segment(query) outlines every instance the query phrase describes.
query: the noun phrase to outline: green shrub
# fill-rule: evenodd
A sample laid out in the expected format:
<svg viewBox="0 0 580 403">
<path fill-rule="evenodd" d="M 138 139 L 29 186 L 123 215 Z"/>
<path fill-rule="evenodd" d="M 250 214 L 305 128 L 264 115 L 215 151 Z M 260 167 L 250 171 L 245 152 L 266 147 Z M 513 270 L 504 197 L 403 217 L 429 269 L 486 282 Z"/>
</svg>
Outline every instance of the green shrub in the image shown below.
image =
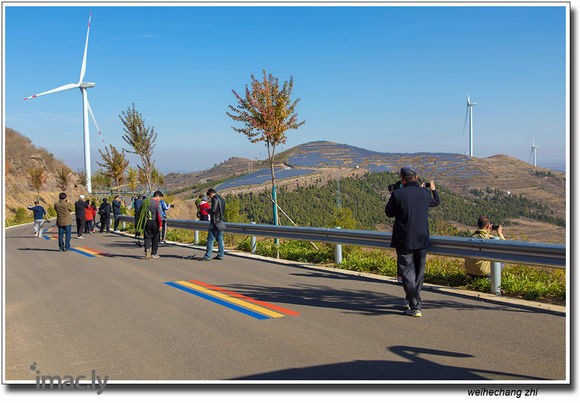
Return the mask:
<svg viewBox="0 0 580 403">
<path fill-rule="evenodd" d="M 345 255 L 342 262 L 339 266 L 341 269 L 372 273 L 394 277 L 397 273 L 397 267 L 396 260 L 385 252 L 372 250 L 370 251 L 357 248 L 352 248 L 351 252 Z"/>
</svg>

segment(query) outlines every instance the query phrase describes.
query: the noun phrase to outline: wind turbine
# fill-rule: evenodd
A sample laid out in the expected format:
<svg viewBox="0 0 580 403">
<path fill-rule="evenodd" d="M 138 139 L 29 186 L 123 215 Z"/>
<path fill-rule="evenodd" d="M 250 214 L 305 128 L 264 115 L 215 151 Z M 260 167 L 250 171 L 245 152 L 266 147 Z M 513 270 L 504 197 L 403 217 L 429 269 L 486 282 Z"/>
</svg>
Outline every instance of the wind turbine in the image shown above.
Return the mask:
<svg viewBox="0 0 580 403">
<path fill-rule="evenodd" d="M 537 159 L 537 150 L 538 146 L 536 145 L 535 144 L 535 139 L 533 138 L 532 146 L 531 148 L 530 157 L 533 157 L 533 166 L 536 167 Z"/>
<path fill-rule="evenodd" d="M 469 118 L 469 156 L 473 158 L 473 112 L 472 107 L 477 104 L 476 103 L 472 103 L 470 99 L 470 95 L 468 93 L 467 98 L 466 120 L 467 121 L 468 116 Z"/>
<path fill-rule="evenodd" d="M 79 81 L 76 83 L 71 83 L 43 92 L 24 98 L 24 100 L 29 100 L 41 96 L 77 88 L 81 90 L 83 109 L 84 159 L 87 188 L 88 193 L 92 193 L 91 174 L 90 148 L 89 127 L 88 114 L 90 114 L 99 133 L 102 136 L 99 128 L 88 100 L 87 89 L 95 86 L 94 82 L 83 82 L 86 70 L 87 53 L 92 12 L 89 17 L 84 51 L 80 74 Z"/>
</svg>

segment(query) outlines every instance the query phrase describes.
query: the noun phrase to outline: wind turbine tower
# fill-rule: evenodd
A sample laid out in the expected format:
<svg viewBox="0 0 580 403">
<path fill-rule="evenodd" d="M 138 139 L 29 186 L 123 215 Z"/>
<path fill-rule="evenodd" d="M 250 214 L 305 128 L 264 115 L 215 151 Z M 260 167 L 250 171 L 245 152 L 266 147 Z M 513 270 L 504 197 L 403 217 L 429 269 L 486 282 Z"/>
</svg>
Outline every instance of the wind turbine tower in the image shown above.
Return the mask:
<svg viewBox="0 0 580 403">
<path fill-rule="evenodd" d="M 24 98 L 26 100 L 34 99 L 40 96 L 68 90 L 70 89 L 79 88 L 82 96 L 83 114 L 83 133 L 84 155 L 84 160 L 86 179 L 86 185 L 88 193 L 92 193 L 91 174 L 89 124 L 88 115 L 90 114 L 99 133 L 101 133 L 91 108 L 88 100 L 87 89 L 95 86 L 94 82 L 83 82 L 86 70 L 87 53 L 91 20 L 92 14 L 89 17 L 85 45 L 79 80 L 77 83 L 71 83 L 40 93 Z"/>
<path fill-rule="evenodd" d="M 470 99 L 470 95 L 467 95 L 467 110 L 469 118 L 469 156 L 473 158 L 473 106 L 477 104 L 476 103 L 472 103 Z"/>
<path fill-rule="evenodd" d="M 536 145 L 535 144 L 535 140 L 533 137 L 533 139 L 530 156 L 534 157 L 533 158 L 533 166 L 536 167 L 537 165 L 537 150 L 538 146 Z"/>
</svg>

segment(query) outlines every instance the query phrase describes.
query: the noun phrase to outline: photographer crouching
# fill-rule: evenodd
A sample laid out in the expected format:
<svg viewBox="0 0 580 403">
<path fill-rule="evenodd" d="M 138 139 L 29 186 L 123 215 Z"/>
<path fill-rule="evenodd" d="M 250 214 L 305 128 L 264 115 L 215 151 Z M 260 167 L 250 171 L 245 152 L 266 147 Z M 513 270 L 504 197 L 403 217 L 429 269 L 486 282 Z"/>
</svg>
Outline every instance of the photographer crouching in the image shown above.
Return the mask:
<svg viewBox="0 0 580 403">
<path fill-rule="evenodd" d="M 437 206 L 441 203 L 433 180 L 430 181 L 429 186 L 421 186 L 417 181 L 417 174 L 415 169 L 411 167 L 403 167 L 400 171 L 401 182 L 388 187 L 393 190 L 385 209 L 386 216 L 395 218 L 390 246 L 396 249 L 398 273 L 402 279 L 402 284 L 405 291 L 408 304 L 405 314 L 414 317 L 422 317 L 422 303 L 420 295 L 423 284 L 426 259 L 426 251 L 429 244 L 428 213 L 428 208 Z"/>
<path fill-rule="evenodd" d="M 491 233 L 496 230 L 500 240 L 505 240 L 502 225 L 494 225 L 487 215 L 481 215 L 478 219 L 477 226 L 478 224 L 478 228 L 471 236 L 472 238 L 487 239 L 492 239 L 497 238 Z M 466 258 L 464 263 L 464 267 L 468 279 L 471 280 L 475 278 L 489 277 L 491 273 L 491 262 L 482 259 Z"/>
</svg>

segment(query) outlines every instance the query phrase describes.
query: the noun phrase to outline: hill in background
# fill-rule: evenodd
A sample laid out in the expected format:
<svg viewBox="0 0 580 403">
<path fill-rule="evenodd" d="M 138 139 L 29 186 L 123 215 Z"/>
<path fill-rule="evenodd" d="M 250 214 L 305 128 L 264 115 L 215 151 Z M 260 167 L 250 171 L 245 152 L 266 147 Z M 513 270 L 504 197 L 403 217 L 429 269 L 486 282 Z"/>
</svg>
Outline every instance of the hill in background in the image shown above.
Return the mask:
<svg viewBox="0 0 580 403">
<path fill-rule="evenodd" d="M 423 180 L 431 179 L 458 194 L 472 197 L 478 190 L 495 189 L 515 195 L 521 195 L 538 202 L 550 206 L 556 217 L 565 218 L 566 206 L 565 174 L 536 167 L 512 157 L 501 155 L 484 158 L 471 158 L 465 155 L 448 153 L 381 153 L 347 145 L 323 141 L 318 141 L 297 146 L 277 155 L 276 175 L 280 186 L 301 186 L 314 183 L 323 184 L 341 177 L 359 177 L 368 172 L 390 172 L 397 173 L 401 166 L 410 165 L 416 168 Z M 192 194 L 192 188 L 200 192 L 206 184 L 210 183 L 224 194 L 264 190 L 269 188 L 270 174 L 267 161 L 252 161 L 247 159 L 233 158 L 208 170 L 193 174 L 170 174 L 165 177 L 165 185 L 168 190 L 180 192 L 184 195 Z M 228 180 L 228 176 L 236 176 Z M 389 185 L 385 182 L 384 189 Z"/>
<path fill-rule="evenodd" d="M 30 205 L 36 200 L 37 194 L 30 184 L 29 176 L 27 172 L 30 168 L 39 167 L 43 168 L 47 176 L 46 182 L 40 193 L 40 201 L 45 207 L 58 201 L 58 195 L 61 191 L 56 185 L 56 173 L 58 169 L 65 168 L 70 170 L 69 180 L 70 186 L 66 191 L 69 196 L 69 200 L 75 200 L 71 196 L 75 197 L 86 192 L 86 188 L 78 184 L 79 177 L 63 162 L 57 159 L 48 150 L 34 146 L 29 138 L 10 128 L 6 128 L 4 149 L 5 153 L 5 207 L 7 216 L 14 214 L 16 209 Z"/>
<path fill-rule="evenodd" d="M 281 192 L 288 193 L 313 186 L 309 194 L 315 196 L 325 187 L 335 189 L 339 178 L 345 187 L 348 181 L 364 181 L 367 174 L 386 173 L 396 174 L 401 166 L 413 165 L 424 180 L 432 179 L 453 198 L 455 205 L 470 205 L 479 197 L 492 198 L 497 192 L 520 196 L 539 205 L 533 208 L 549 215 L 550 220 L 536 220 L 525 214 L 510 217 L 510 233 L 519 235 L 511 239 L 565 243 L 565 226 L 552 224 L 552 218 L 566 220 L 566 181 L 563 173 L 534 167 L 522 161 L 501 154 L 482 159 L 447 153 L 381 153 L 347 145 L 323 141 L 318 141 L 294 147 L 278 155 L 276 161 L 276 174 Z M 233 157 L 209 169 L 191 174 L 169 174 L 165 176 L 164 190 L 170 192 L 176 206 L 169 216 L 180 219 L 195 219 L 195 207 L 191 198 L 214 186 L 223 195 L 240 195 L 270 191 L 270 174 L 267 162 Z M 47 181 L 40 193 L 42 203 L 52 206 L 60 191 L 56 185 L 56 170 L 67 166 L 57 159 L 46 149 L 35 147 L 29 139 L 12 129 L 5 129 L 5 211 L 7 216 L 14 214 L 16 209 L 25 207 L 35 201 L 36 193 L 31 187 L 27 172 L 30 167 L 41 166 L 47 173 Z M 360 184 L 376 194 L 377 211 L 382 210 L 382 205 L 388 197 L 387 182 L 396 178 L 392 175 L 390 179 Z M 78 176 L 72 171 L 68 190 L 69 200 L 74 200 L 87 190 L 78 184 Z M 453 219 L 453 214 L 447 212 L 444 219 L 461 231 L 473 230 L 473 226 Z M 390 230 L 384 223 L 375 227 L 381 230 Z M 282 207 L 287 200 L 279 199 Z M 383 218 L 375 217 L 378 224 Z M 358 197 L 353 194 L 353 204 Z M 328 194 L 329 201 L 335 197 Z"/>
</svg>

